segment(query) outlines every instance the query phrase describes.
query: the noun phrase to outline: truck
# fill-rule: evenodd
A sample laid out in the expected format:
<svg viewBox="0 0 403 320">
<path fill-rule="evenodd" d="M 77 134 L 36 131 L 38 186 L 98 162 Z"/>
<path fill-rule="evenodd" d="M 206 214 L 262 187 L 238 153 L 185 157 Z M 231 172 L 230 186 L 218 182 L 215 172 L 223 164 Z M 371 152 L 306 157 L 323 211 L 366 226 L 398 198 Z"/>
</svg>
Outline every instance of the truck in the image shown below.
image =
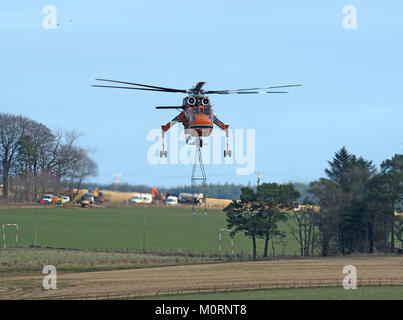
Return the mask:
<svg viewBox="0 0 403 320">
<path fill-rule="evenodd" d="M 81 207 L 85 208 L 83 207 L 91 206 L 94 202 L 94 197 L 92 193 L 84 193 L 79 202 L 81 206 Z"/>
<path fill-rule="evenodd" d="M 102 204 L 104 201 L 104 196 L 103 192 L 99 191 L 98 187 L 95 187 L 94 192 L 93 190 L 94 202 L 97 204 Z"/>
<path fill-rule="evenodd" d="M 202 203 L 203 195 L 202 193 L 193 193 L 195 194 L 189 193 L 180 193 L 178 196 L 178 201 L 179 203 L 188 204 L 200 204 Z"/>
</svg>

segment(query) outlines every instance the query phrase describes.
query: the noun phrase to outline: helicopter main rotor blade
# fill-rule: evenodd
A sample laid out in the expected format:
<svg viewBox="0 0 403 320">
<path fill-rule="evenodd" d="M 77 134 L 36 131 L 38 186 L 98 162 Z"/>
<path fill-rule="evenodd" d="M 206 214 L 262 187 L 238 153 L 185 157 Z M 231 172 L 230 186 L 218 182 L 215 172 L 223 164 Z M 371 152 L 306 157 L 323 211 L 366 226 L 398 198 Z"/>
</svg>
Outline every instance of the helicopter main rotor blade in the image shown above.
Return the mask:
<svg viewBox="0 0 403 320">
<path fill-rule="evenodd" d="M 280 88 L 293 87 L 303 86 L 303 84 L 297 84 L 295 85 L 289 85 L 275 86 L 267 87 L 266 89 Z"/>
<path fill-rule="evenodd" d="M 207 82 L 198 82 L 197 84 L 192 91 L 196 92 L 196 93 L 201 91 L 201 89 L 205 84 Z"/>
<path fill-rule="evenodd" d="M 204 93 L 221 94 L 230 94 L 227 92 L 231 92 L 231 94 L 239 93 L 247 91 L 252 91 L 259 90 L 259 93 L 261 93 L 260 89 L 261 90 L 265 90 L 279 88 L 284 88 L 293 87 L 302 86 L 302 84 L 298 84 L 294 85 L 290 85 L 274 86 L 262 88 L 249 88 L 245 89 L 227 90 L 222 90 L 208 91 Z"/>
<path fill-rule="evenodd" d="M 287 85 L 277 86 L 273 86 L 262 88 L 255 88 L 243 89 L 239 89 L 235 91 L 241 91 L 258 90 L 265 90 L 269 89 L 282 88 L 295 87 L 302 86 L 302 84 L 298 84 L 294 85 Z"/>
<path fill-rule="evenodd" d="M 223 91 L 207 91 L 203 93 L 208 94 L 259 94 L 284 93 L 289 93 L 286 91 L 237 91 L 225 90 L 227 91 L 221 90 Z"/>
<path fill-rule="evenodd" d="M 178 89 L 162 87 L 136 83 L 121 81 L 105 79 L 97 79 L 95 80 L 101 81 L 117 83 L 126 84 L 136 86 L 140 86 L 148 88 L 158 89 L 166 91 L 175 92 L 187 93 L 187 90 Z"/>
<path fill-rule="evenodd" d="M 91 85 L 94 87 L 111 88 L 126 89 L 141 90 L 148 91 L 165 92 L 175 93 L 175 91 L 165 90 L 158 89 L 146 88 L 127 87 L 119 86 L 114 86 L 96 85 Z"/>
</svg>

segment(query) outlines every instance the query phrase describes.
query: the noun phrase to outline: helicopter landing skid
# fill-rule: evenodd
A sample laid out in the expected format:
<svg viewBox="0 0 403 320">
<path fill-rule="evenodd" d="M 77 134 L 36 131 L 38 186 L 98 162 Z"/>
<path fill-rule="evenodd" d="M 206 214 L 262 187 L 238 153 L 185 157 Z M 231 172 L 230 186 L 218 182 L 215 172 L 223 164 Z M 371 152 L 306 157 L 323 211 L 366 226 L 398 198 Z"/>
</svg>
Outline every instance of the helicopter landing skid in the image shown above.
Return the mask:
<svg viewBox="0 0 403 320">
<path fill-rule="evenodd" d="M 231 149 L 230 151 L 229 149 L 228 134 L 228 130 L 226 130 L 226 150 L 224 150 L 224 157 L 231 157 L 232 155 Z"/>
<path fill-rule="evenodd" d="M 167 150 L 165 150 L 165 134 L 164 130 L 162 130 L 162 134 L 161 138 L 162 142 L 162 150 L 160 152 L 160 158 L 164 158 L 163 157 L 167 158 Z"/>
</svg>

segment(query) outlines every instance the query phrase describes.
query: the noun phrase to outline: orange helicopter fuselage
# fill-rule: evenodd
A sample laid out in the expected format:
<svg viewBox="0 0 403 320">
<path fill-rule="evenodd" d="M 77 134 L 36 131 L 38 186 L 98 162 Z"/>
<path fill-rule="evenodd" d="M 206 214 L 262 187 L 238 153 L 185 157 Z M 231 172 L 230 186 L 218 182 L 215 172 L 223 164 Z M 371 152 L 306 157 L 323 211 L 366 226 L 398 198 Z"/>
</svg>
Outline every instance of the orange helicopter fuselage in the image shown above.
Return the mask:
<svg viewBox="0 0 403 320">
<path fill-rule="evenodd" d="M 211 106 L 206 106 L 201 105 L 197 106 L 187 106 L 184 111 L 184 118 L 183 124 L 185 129 L 185 133 L 195 137 L 199 137 L 208 136 L 212 133 L 214 124 L 213 120 L 213 116 Z"/>
<path fill-rule="evenodd" d="M 174 123 L 178 122 L 183 124 L 185 130 L 185 134 L 197 138 L 210 136 L 213 130 L 214 124 L 226 131 L 226 135 L 228 136 L 228 132 L 229 126 L 221 122 L 214 114 L 208 97 L 204 96 L 188 96 L 183 101 L 181 108 L 182 109 L 181 113 L 168 123 L 162 126 L 162 136 L 164 137 L 165 132 L 169 130 Z M 169 108 L 177 108 L 175 107 L 166 107 Z M 163 106 L 158 108 L 164 108 Z"/>
</svg>

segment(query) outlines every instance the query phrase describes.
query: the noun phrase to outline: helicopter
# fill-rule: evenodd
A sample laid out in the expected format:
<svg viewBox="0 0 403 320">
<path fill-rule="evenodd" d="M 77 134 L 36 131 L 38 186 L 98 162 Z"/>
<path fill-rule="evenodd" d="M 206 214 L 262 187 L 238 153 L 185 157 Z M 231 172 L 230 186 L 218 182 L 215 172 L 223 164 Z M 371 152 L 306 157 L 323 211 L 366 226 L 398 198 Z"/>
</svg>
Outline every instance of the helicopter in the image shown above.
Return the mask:
<svg viewBox="0 0 403 320">
<path fill-rule="evenodd" d="M 226 148 L 224 151 L 224 157 L 231 157 L 233 153 L 229 149 L 228 139 L 229 133 L 229 126 L 217 118 L 213 111 L 208 95 L 215 94 L 223 95 L 230 94 L 272 94 L 289 93 L 286 91 L 273 91 L 270 89 L 276 89 L 302 86 L 302 84 L 283 85 L 277 86 L 272 86 L 261 88 L 253 88 L 230 90 L 202 90 L 206 82 L 198 82 L 192 89 L 177 89 L 130 82 L 105 79 L 95 79 L 99 81 L 128 85 L 127 86 L 107 85 L 91 85 L 95 87 L 127 89 L 159 92 L 182 93 L 187 95 L 183 100 L 181 106 L 156 106 L 156 109 L 175 109 L 181 112 L 169 122 L 161 126 L 162 132 L 162 149 L 160 152 L 160 158 L 167 157 L 167 150 L 165 150 L 165 133 L 175 124 L 179 122 L 183 124 L 185 130 L 186 140 L 186 144 L 194 144 L 201 148 L 203 145 L 203 137 L 209 136 L 213 130 L 214 124 L 226 132 Z M 190 143 L 191 137 L 194 137 L 194 141 Z"/>
</svg>

